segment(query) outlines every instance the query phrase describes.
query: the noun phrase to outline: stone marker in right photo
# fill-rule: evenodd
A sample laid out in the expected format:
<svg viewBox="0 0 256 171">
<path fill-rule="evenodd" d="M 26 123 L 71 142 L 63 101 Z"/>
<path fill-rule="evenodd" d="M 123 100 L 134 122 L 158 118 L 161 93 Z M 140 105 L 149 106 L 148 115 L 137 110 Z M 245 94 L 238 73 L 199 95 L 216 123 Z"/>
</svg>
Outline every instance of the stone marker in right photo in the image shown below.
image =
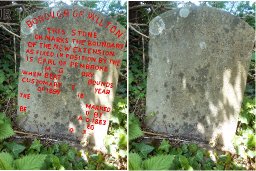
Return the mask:
<svg viewBox="0 0 256 171">
<path fill-rule="evenodd" d="M 195 140 L 220 145 L 224 149 L 233 150 L 232 141 L 235 134 L 244 91 L 245 90 L 247 73 L 254 43 L 254 30 L 247 23 L 236 17 L 226 12 L 213 8 L 192 6 L 170 11 L 162 14 L 156 17 L 151 21 L 149 30 L 150 34 L 149 51 L 150 58 L 148 72 L 146 105 L 147 121 L 147 126 L 157 132 L 167 133 L 170 136 L 176 136 L 185 138 L 191 140 Z"/>
</svg>

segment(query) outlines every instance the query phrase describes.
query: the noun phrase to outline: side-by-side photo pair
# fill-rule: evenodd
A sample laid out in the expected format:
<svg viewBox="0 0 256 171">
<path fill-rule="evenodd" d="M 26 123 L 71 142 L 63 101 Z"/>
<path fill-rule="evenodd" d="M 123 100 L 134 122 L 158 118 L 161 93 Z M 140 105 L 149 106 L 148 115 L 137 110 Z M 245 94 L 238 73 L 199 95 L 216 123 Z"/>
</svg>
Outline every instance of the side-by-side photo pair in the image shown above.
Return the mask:
<svg viewBox="0 0 256 171">
<path fill-rule="evenodd" d="M 256 145 L 255 120 L 256 115 L 255 92 L 255 46 L 255 1 L 165 1 L 92 0 L 53 0 L 27 1 L 6 0 L 0 2 L 0 143 L 0 170 L 255 170 Z"/>
</svg>

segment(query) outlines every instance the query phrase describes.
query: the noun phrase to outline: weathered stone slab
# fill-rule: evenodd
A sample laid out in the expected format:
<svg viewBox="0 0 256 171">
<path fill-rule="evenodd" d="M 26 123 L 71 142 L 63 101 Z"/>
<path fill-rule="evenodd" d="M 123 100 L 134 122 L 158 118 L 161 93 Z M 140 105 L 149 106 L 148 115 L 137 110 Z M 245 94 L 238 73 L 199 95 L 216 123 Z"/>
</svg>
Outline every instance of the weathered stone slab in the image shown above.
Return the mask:
<svg viewBox="0 0 256 171">
<path fill-rule="evenodd" d="M 180 9 L 167 12 L 158 16 L 151 21 L 149 27 L 150 34 L 149 51 L 150 58 L 148 71 L 146 107 L 147 107 L 147 123 L 149 127 L 158 132 L 163 132 L 175 136 L 221 144 L 228 148 L 231 147 L 232 138 L 235 133 L 243 95 L 245 89 L 248 67 L 253 47 L 254 35 L 254 31 L 248 24 L 236 17 L 226 12 L 214 8 L 193 6 L 195 7 L 185 7 Z"/>
<path fill-rule="evenodd" d="M 54 137 L 68 138 L 74 140 L 85 141 L 95 145 L 96 148 L 104 148 L 104 138 L 107 134 L 109 120 L 112 110 L 112 104 L 118 80 L 118 72 L 120 68 L 126 41 L 126 31 L 122 26 L 112 19 L 96 11 L 79 6 L 60 6 L 62 7 L 47 8 L 32 14 L 24 19 L 21 24 L 21 60 L 19 81 L 18 112 L 17 121 L 20 127 L 27 131 L 51 135 Z"/>
</svg>

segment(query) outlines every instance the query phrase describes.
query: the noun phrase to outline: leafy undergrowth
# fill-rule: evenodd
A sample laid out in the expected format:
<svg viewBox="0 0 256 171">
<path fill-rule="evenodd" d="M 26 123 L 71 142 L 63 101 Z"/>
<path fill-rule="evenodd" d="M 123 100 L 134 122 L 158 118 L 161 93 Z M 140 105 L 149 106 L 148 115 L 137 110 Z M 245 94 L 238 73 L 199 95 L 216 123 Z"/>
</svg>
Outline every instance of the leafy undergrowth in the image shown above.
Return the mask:
<svg viewBox="0 0 256 171">
<path fill-rule="evenodd" d="M 0 169 L 3 170 L 9 169 L 26 170 L 44 169 L 57 170 L 64 170 L 62 169 L 71 170 L 81 170 L 88 169 L 86 170 L 101 169 L 117 169 L 112 165 L 105 163 L 104 155 L 100 153 L 94 154 L 89 154 L 89 151 L 86 155 L 87 161 L 82 158 L 82 153 L 75 148 L 65 143 L 58 144 L 54 144 L 50 146 L 45 146 L 41 144 L 39 140 L 35 139 L 31 144 L 24 145 L 24 143 L 8 142 L 6 141 L 0 144 L 0 150 L 1 148 L 0 157 Z"/>
<path fill-rule="evenodd" d="M 243 105 L 241 111 L 239 119 L 239 122 L 236 135 L 234 138 L 234 146 L 235 144 L 237 154 L 243 159 L 247 161 L 247 163 L 253 165 L 251 169 L 252 169 L 256 170 L 256 165 L 255 161 L 256 153 L 256 136 L 255 132 L 256 128 L 256 111 L 255 96 L 254 98 L 244 97 Z"/>
<path fill-rule="evenodd" d="M 241 170 L 247 169 L 254 170 L 256 169 L 255 160 L 256 153 L 255 148 L 256 144 L 255 125 L 256 107 L 254 99 L 245 96 L 243 103 L 238 125 L 237 134 L 234 139 L 234 145 L 236 150 L 236 154 L 232 154 L 228 152 L 213 150 L 202 148 L 195 144 L 181 144 L 177 145 L 164 139 L 162 141 L 154 140 L 150 142 L 138 138 L 143 136 L 143 132 L 139 120 L 135 115 L 131 115 L 129 125 L 130 148 L 129 155 L 129 169 L 134 170 L 164 170 L 171 169 L 175 170 L 180 169 L 190 170 L 194 169 L 198 170 L 202 169 L 203 170 Z"/>
<path fill-rule="evenodd" d="M 210 157 L 211 153 L 204 149 L 200 148 L 195 144 L 184 144 L 178 147 L 172 146 L 168 141 L 164 139 L 159 146 L 153 146 L 142 142 L 138 143 L 132 143 L 132 148 L 134 148 L 130 153 L 129 168 L 132 170 L 141 170 L 139 169 L 148 170 L 165 170 L 169 169 L 174 170 L 181 169 L 190 170 L 194 169 L 199 170 L 201 169 L 206 170 L 217 169 L 215 170 L 232 169 L 243 169 L 242 167 L 238 167 L 235 163 L 231 161 L 231 156 L 229 153 L 217 156 L 216 152 L 214 157 L 215 161 Z"/>
</svg>

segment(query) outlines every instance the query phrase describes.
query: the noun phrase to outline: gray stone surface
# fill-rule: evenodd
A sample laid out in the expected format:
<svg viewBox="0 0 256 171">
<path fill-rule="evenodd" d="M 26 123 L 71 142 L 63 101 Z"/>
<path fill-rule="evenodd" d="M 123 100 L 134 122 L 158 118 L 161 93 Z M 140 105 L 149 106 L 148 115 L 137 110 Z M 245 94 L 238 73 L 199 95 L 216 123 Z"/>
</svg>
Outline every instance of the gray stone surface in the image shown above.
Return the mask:
<svg viewBox="0 0 256 171">
<path fill-rule="evenodd" d="M 21 24 L 21 58 L 18 92 L 19 90 L 18 103 L 17 122 L 21 128 L 27 131 L 80 141 L 92 144 L 99 149 L 104 147 L 104 138 L 107 134 L 109 120 L 112 110 L 112 104 L 118 80 L 118 73 L 125 48 L 126 36 L 126 30 L 119 24 L 111 18 L 90 9 L 78 6 L 60 6 L 62 7 L 47 8 L 32 14 L 24 19 Z M 107 42 L 109 46 L 91 44 L 97 41 L 98 43 Z M 101 89 L 100 92 L 95 89 Z"/>
<path fill-rule="evenodd" d="M 246 83 L 248 68 L 253 47 L 254 35 L 254 31 L 248 24 L 236 17 L 226 12 L 213 8 L 193 6 L 167 12 L 158 16 L 151 21 L 149 25 L 150 38 L 149 47 L 149 54 L 150 58 L 149 63 L 147 83 L 146 112 L 147 116 L 146 119 L 147 126 L 157 132 L 161 132 L 175 136 L 218 144 L 227 149 L 232 149 L 232 139 L 236 130 L 241 104 Z"/>
</svg>

